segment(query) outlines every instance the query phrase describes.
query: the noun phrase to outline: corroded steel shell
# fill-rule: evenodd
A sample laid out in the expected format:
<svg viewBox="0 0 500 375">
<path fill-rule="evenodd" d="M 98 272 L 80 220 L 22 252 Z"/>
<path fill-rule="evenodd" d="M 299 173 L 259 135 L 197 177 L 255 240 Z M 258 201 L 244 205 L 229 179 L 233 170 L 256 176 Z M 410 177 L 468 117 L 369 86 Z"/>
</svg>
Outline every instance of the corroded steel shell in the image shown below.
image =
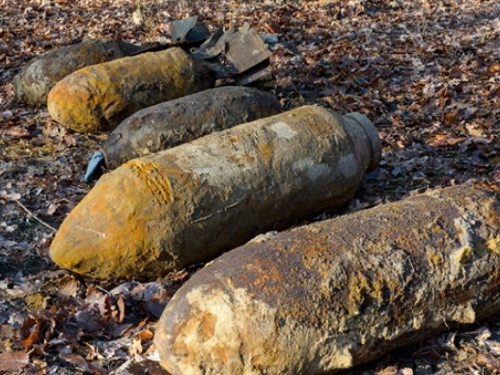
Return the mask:
<svg viewBox="0 0 500 375">
<path fill-rule="evenodd" d="M 279 113 L 281 109 L 278 99 L 272 95 L 252 88 L 235 86 L 226 86 L 207 90 L 143 109 L 124 120 L 109 136 L 103 143 L 100 148 L 105 160 L 106 168 L 113 169 L 132 159 L 158 152 L 201 137 L 208 134 Z"/>
<path fill-rule="evenodd" d="M 164 310 L 155 335 L 155 344 L 164 367 L 174 375 L 328 374 L 375 359 L 399 347 L 419 341 L 457 326 L 493 316 L 500 313 L 500 193 L 469 185 L 463 185 L 435 191 L 334 219 L 297 228 L 263 240 L 256 240 L 225 254 L 195 274 L 175 295 Z"/>
</svg>

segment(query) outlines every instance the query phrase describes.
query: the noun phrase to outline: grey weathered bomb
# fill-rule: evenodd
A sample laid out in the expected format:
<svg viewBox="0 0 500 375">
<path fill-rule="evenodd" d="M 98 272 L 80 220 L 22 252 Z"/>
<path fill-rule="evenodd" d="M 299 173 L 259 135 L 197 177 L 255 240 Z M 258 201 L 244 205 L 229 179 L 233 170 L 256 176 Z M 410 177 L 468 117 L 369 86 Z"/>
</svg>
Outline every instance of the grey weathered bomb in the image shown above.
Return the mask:
<svg viewBox="0 0 500 375">
<path fill-rule="evenodd" d="M 109 136 L 100 147 L 107 167 L 113 169 L 129 160 L 164 150 L 193 140 L 208 134 L 265 117 L 274 115 L 280 112 L 280 105 L 276 97 L 253 88 L 229 86 L 211 89 L 146 108 L 137 112 L 122 122 Z"/>
<path fill-rule="evenodd" d="M 109 61 L 132 55 L 140 51 L 144 48 L 120 40 L 116 40 L 108 38 L 100 38 L 86 40 L 80 43 L 52 50 L 34 58 L 15 76 L 13 81 L 17 98 L 22 101 L 32 104 L 46 104 L 48 94 L 51 88 L 59 81 L 71 73 L 84 67 Z"/>
<path fill-rule="evenodd" d="M 298 221 L 341 206 L 350 200 L 355 193 L 366 171 L 376 167 L 381 157 L 380 139 L 374 127 L 365 116 L 355 113 L 342 116 L 320 107 L 306 106 L 294 110 L 215 133 L 158 154 L 132 160 L 101 178 L 90 192 L 63 222 L 51 245 L 50 255 L 56 263 L 75 272 L 98 278 L 108 279 L 157 277 L 170 271 L 178 270 L 189 264 L 214 258 L 223 252 L 240 245 L 261 232 L 284 229 Z"/>
<path fill-rule="evenodd" d="M 329 374 L 376 358 L 406 344 L 415 343 L 461 324 L 471 323 L 500 313 L 500 193 L 472 186 L 457 186 L 410 198 L 402 201 L 284 232 L 264 242 L 254 241 L 225 254 L 197 273 L 176 293 L 163 312 L 155 336 L 155 345 L 159 352 L 162 364 L 172 375 L 226 375 Z"/>
</svg>

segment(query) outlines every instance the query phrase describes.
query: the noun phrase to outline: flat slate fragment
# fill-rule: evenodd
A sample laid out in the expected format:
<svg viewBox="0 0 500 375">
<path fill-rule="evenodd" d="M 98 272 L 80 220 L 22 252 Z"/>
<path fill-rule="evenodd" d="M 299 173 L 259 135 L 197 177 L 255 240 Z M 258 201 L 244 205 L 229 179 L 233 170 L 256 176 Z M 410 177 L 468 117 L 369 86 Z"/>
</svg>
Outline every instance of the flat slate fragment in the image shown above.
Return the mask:
<svg viewBox="0 0 500 375">
<path fill-rule="evenodd" d="M 226 41 L 225 55 L 227 58 L 234 66 L 239 73 L 243 73 L 253 67 L 269 58 L 272 54 L 255 30 L 247 24 L 245 24 L 242 29 L 231 35 Z"/>
<path fill-rule="evenodd" d="M 204 41 L 210 37 L 210 33 L 208 27 L 206 23 L 197 23 L 198 16 L 193 16 L 185 19 L 175 20 L 170 23 L 170 30 L 172 37 L 173 42 L 177 44 L 182 43 L 193 43 L 200 42 Z"/>
<path fill-rule="evenodd" d="M 212 59 L 218 56 L 224 52 L 226 41 L 238 30 L 232 28 L 223 33 L 223 28 L 218 28 L 215 33 L 210 36 L 199 48 L 193 48 L 191 51 L 194 57 L 202 59 Z"/>
</svg>

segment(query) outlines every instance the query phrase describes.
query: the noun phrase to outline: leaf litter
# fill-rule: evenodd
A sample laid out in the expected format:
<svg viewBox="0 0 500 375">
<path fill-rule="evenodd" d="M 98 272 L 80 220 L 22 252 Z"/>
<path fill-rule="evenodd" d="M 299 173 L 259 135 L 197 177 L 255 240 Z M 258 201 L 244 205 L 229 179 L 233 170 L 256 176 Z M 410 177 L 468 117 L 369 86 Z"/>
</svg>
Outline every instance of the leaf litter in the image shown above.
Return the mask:
<svg viewBox="0 0 500 375">
<path fill-rule="evenodd" d="M 2 0 L 0 26 L 0 374 L 168 374 L 159 365 L 152 342 L 157 320 L 169 298 L 202 265 L 150 282 L 131 280 L 113 283 L 90 280 L 59 269 L 47 257 L 54 230 L 92 187 L 82 182 L 89 157 L 106 135 L 77 135 L 54 122 L 44 106 L 35 107 L 16 101 L 12 78 L 33 57 L 51 49 L 97 37 L 114 37 L 135 43 L 170 40 L 169 21 L 195 16 L 215 29 L 250 26 L 268 40 L 275 80 L 259 87 L 276 95 L 287 110 L 305 104 L 318 104 L 342 113 L 357 111 L 365 114 L 375 123 L 384 145 L 381 167 L 367 175 L 353 202 L 338 214 L 355 211 L 436 188 L 449 186 L 471 180 L 500 181 L 499 113 L 500 109 L 500 4 L 495 0 L 323 0 L 315 1 L 283 0 L 250 2 L 181 0 L 175 1 L 19 0 Z M 344 373 L 349 374 L 500 374 L 500 322 L 492 321 L 470 328 L 460 328 Z M 315 220 L 329 218 L 321 214 Z"/>
</svg>

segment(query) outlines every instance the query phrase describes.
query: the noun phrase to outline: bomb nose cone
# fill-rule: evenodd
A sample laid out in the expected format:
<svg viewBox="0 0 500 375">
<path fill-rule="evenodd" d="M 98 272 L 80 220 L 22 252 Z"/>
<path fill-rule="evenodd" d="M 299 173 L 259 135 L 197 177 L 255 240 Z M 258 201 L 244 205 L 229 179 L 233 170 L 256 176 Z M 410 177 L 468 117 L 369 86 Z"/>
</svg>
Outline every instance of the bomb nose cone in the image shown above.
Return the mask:
<svg viewBox="0 0 500 375">
<path fill-rule="evenodd" d="M 161 261 L 157 255 L 161 245 L 154 234 L 157 230 L 152 223 L 159 218 L 153 207 L 160 205 L 167 206 L 172 202 L 171 189 L 168 179 L 160 173 L 155 164 L 139 161 L 132 161 L 121 168 L 102 177 L 95 186 L 76 208 L 70 213 L 59 229 L 53 241 L 49 254 L 53 261 L 60 266 L 78 273 L 99 279 L 120 279 L 141 273 L 145 277 L 152 275 L 156 277 L 166 269 L 171 268 L 170 258 L 163 256 Z M 149 262 L 153 258 L 159 259 L 154 263 Z"/>
</svg>

